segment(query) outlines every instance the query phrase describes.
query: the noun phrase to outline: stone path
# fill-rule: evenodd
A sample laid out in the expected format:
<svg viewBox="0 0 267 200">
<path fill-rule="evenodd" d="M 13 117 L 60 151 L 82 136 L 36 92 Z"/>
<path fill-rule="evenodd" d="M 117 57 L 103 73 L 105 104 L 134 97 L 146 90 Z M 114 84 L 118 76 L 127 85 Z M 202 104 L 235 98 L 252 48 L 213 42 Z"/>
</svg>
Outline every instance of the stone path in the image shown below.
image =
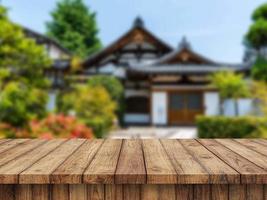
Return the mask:
<svg viewBox="0 0 267 200">
<path fill-rule="evenodd" d="M 156 138 L 183 139 L 187 139 L 196 138 L 197 136 L 197 131 L 195 127 L 145 127 L 129 127 L 129 128 L 113 131 L 112 131 L 108 137 L 109 138 L 118 139 L 122 138 L 123 139 L 137 138 L 146 139 Z"/>
</svg>

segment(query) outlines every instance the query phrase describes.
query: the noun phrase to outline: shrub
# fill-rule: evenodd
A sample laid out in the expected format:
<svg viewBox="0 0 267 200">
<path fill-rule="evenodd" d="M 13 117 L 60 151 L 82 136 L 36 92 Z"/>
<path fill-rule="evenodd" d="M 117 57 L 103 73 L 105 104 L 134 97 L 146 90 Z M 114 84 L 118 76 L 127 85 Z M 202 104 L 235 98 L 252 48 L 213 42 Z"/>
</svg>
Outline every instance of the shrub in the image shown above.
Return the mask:
<svg viewBox="0 0 267 200">
<path fill-rule="evenodd" d="M 94 86 L 96 87 L 86 85 L 84 86 L 77 86 L 74 90 L 61 95 L 60 100 L 57 101 L 60 106 L 60 110 L 66 113 L 72 112 L 77 118 L 83 121 L 87 126 L 92 127 L 94 133 L 97 138 L 102 138 L 112 128 L 114 120 L 116 119 L 115 113 L 116 109 L 116 104 L 111 98 L 109 94 L 106 89 L 100 86 Z"/>
<path fill-rule="evenodd" d="M 199 116 L 197 119 L 198 136 L 201 138 L 247 138 L 262 137 L 266 137 L 267 135 L 267 120 L 266 118 L 256 117 L 231 117 L 217 116 L 211 117 L 203 116 Z"/>
<path fill-rule="evenodd" d="M 22 127 L 26 125 L 32 119 L 44 117 L 46 114 L 46 109 L 47 101 L 48 97 L 45 91 L 41 90 L 42 89 L 33 88 L 27 84 L 25 84 L 22 82 L 8 82 L 3 89 L 0 94 L 0 121 L 17 127 Z"/>
<path fill-rule="evenodd" d="M 112 100 L 117 103 L 116 113 L 120 121 L 122 122 L 122 119 L 125 108 L 124 99 L 124 88 L 120 81 L 116 78 L 112 76 L 108 75 L 98 75 L 93 77 L 88 80 L 88 85 L 91 87 L 102 87 L 106 89 L 106 90 L 109 94 Z"/>
<path fill-rule="evenodd" d="M 51 114 L 46 118 L 40 121 L 33 120 L 30 124 L 29 127 L 30 132 L 31 132 L 33 137 L 46 138 L 46 139 L 55 138 L 89 138 L 87 139 L 93 138 L 93 133 L 91 128 L 89 128 L 85 125 L 77 120 L 75 117 L 63 115 L 64 114 L 55 115 Z"/>
<path fill-rule="evenodd" d="M 26 127 L 22 128 L 17 128 L 12 126 L 8 124 L 2 123 L 0 125 L 0 138 L 42 138 L 46 139 L 59 138 L 86 138 L 88 139 L 93 138 L 93 134 L 92 129 L 87 127 L 87 126 L 80 122 L 75 118 L 71 116 L 66 116 L 61 114 L 59 115 L 54 115 L 52 114 L 41 120 L 32 120 Z"/>
</svg>

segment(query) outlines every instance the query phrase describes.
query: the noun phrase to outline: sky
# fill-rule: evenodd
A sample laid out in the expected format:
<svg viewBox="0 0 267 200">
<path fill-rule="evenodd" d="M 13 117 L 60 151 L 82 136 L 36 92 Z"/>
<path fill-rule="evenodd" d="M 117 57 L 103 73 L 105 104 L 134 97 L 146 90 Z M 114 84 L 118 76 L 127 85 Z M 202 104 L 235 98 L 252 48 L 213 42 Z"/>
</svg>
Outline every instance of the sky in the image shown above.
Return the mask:
<svg viewBox="0 0 267 200">
<path fill-rule="evenodd" d="M 141 16 L 145 22 L 146 28 L 172 46 L 176 48 L 182 37 L 186 36 L 194 50 L 211 59 L 222 62 L 230 62 L 234 63 L 242 61 L 244 50 L 242 42 L 243 38 L 251 23 L 251 15 L 254 9 L 265 2 L 264 0 L 89 0 L 84 0 L 90 10 L 97 13 L 97 22 L 100 30 L 99 36 L 104 46 L 108 45 L 119 37 L 131 28 L 133 21 L 137 16 Z M 45 22 L 51 21 L 50 13 L 56 6 L 57 0 L 1 0 L 1 3 L 10 9 L 9 14 L 11 19 L 15 22 L 39 32 L 45 33 Z"/>
</svg>

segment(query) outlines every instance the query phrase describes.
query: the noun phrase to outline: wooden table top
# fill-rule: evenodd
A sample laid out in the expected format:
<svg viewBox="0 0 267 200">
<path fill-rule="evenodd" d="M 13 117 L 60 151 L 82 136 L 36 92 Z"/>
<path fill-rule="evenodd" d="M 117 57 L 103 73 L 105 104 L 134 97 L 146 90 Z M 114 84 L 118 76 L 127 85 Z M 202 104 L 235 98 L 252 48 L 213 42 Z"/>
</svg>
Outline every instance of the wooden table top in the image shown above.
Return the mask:
<svg viewBox="0 0 267 200">
<path fill-rule="evenodd" d="M 16 139 L 18 140 L 2 139 L 0 142 L 0 184 L 76 184 L 80 183 L 97 184 L 241 184 L 267 184 L 267 140 L 261 139 L 223 139 L 209 140 L 207 139 L 195 140 L 96 140 L 71 139 L 44 140 Z"/>
</svg>

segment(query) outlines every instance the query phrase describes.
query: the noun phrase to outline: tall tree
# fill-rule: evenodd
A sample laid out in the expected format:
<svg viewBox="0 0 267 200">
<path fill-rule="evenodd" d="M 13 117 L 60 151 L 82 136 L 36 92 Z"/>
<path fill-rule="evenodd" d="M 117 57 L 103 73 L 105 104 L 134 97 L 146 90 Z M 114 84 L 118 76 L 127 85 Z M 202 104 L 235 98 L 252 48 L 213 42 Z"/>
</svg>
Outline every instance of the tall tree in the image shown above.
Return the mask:
<svg viewBox="0 0 267 200">
<path fill-rule="evenodd" d="M 37 45 L 34 40 L 25 37 L 22 28 L 11 22 L 7 14 L 7 9 L 0 5 L 0 81 L 0 122 L 8 123 L 14 126 L 24 126 L 31 119 L 41 117 L 45 114 L 46 110 L 47 94 L 45 90 L 48 85 L 48 81 L 43 75 L 44 70 L 50 66 L 51 62 L 43 46 Z"/>
<path fill-rule="evenodd" d="M 44 47 L 36 44 L 34 40 L 25 37 L 22 29 L 17 25 L 11 22 L 8 17 L 7 13 L 7 9 L 0 5 L 0 66 L 1 74 L 0 78 L 6 79 L 1 82 L 5 82 L 8 80 L 18 80 L 23 81 L 28 83 L 32 86 L 42 87 L 46 84 L 46 80 L 43 75 L 44 69 L 50 66 L 51 62 L 46 52 Z"/>
<path fill-rule="evenodd" d="M 96 13 L 90 11 L 89 9 L 82 0 L 63 0 L 58 2 L 55 10 L 51 13 L 52 17 L 52 21 L 47 23 L 47 35 L 55 39 L 60 42 L 63 46 L 71 51 L 75 55 L 84 58 L 89 55 L 95 52 L 101 48 L 101 43 L 98 37 L 98 29 L 96 21 Z"/>
</svg>

